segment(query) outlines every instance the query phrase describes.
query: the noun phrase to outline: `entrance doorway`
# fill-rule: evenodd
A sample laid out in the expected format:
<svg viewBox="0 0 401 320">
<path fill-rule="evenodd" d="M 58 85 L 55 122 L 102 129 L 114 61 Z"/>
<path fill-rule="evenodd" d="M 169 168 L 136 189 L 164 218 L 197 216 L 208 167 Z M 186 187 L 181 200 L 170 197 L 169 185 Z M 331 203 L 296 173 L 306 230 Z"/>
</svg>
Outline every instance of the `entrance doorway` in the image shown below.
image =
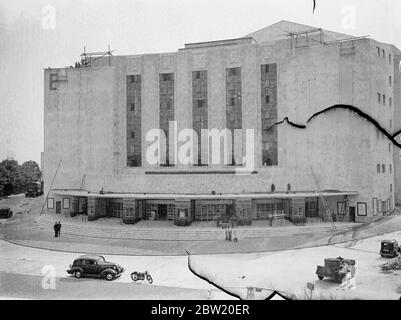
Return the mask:
<svg viewBox="0 0 401 320">
<path fill-rule="evenodd" d="M 226 205 L 226 217 L 229 218 L 233 217 L 234 216 L 235 218 L 236 214 L 236 209 L 234 204 L 230 204 Z"/>
<path fill-rule="evenodd" d="M 305 214 L 307 218 L 318 218 L 319 216 L 318 202 L 318 198 L 314 198 L 316 199 L 306 199 L 305 204 Z"/>
<path fill-rule="evenodd" d="M 61 201 L 56 201 L 56 214 L 61 214 Z"/>
<path fill-rule="evenodd" d="M 350 222 L 355 222 L 355 207 L 349 207 L 349 216 Z"/>
<path fill-rule="evenodd" d="M 157 220 L 167 220 L 167 204 L 160 204 L 158 205 Z"/>
</svg>

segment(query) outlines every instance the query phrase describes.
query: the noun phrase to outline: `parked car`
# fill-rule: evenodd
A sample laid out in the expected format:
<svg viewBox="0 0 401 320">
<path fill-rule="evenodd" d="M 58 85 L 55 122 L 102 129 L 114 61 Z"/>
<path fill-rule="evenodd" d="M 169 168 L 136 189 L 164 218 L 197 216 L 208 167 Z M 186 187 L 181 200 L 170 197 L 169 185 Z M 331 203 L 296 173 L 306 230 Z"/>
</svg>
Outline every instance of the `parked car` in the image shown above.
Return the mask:
<svg viewBox="0 0 401 320">
<path fill-rule="evenodd" d="M 117 264 L 112 262 L 107 262 L 103 256 L 87 255 L 82 255 L 76 259 L 67 271 L 68 274 L 73 274 L 76 278 L 80 278 L 86 276 L 91 276 L 103 278 L 110 281 L 120 276 L 124 272 L 124 268 Z"/>
<path fill-rule="evenodd" d="M 317 266 L 316 274 L 317 274 L 319 280 L 323 280 L 325 277 L 335 279 L 333 280 L 339 283 L 342 283 L 348 271 L 352 272 L 351 273 L 351 277 L 354 277 L 355 273 L 355 260 L 349 259 L 345 259 L 341 257 L 335 258 L 326 258 L 324 261 L 324 266 Z"/>
<path fill-rule="evenodd" d="M 381 242 L 381 246 L 380 253 L 381 257 L 389 257 L 393 258 L 397 256 L 400 253 L 401 249 L 398 243 L 398 241 L 394 240 L 384 240 Z"/>
<path fill-rule="evenodd" d="M 4 208 L 0 208 L 0 219 L 7 219 L 11 217 L 13 213 L 8 207 L 6 208 L 2 207 Z"/>
</svg>

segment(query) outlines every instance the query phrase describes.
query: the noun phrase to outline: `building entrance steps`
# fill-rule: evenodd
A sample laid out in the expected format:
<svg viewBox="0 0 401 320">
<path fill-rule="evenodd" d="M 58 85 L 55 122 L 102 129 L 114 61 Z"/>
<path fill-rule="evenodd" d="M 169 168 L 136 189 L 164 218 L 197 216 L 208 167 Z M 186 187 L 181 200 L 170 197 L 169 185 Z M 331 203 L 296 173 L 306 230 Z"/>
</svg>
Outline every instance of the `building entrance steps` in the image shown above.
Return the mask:
<svg viewBox="0 0 401 320">
<path fill-rule="evenodd" d="M 77 217 L 71 218 L 53 214 L 44 214 L 35 219 L 37 226 L 41 229 L 46 230 L 50 233 L 53 233 L 53 226 L 55 221 L 61 221 L 62 226 L 61 233 L 62 234 L 101 238 L 119 239 L 140 240 L 162 240 L 185 241 L 203 241 L 220 240 L 225 238 L 225 231 L 220 228 L 216 228 L 216 221 L 202 222 L 194 222 L 191 226 L 185 227 L 175 226 L 172 221 L 142 221 L 134 225 L 126 225 L 121 222 L 121 219 L 100 219 L 96 221 L 82 221 L 81 217 Z M 273 237 L 287 237 L 293 235 L 328 233 L 333 232 L 332 227 L 330 223 L 321 223 L 302 226 L 287 225 L 280 227 L 270 227 L 268 221 L 254 221 L 255 226 L 248 227 L 242 226 L 234 229 L 238 239 L 266 238 Z M 336 232 L 345 231 L 358 227 L 361 224 L 340 222 L 336 224 Z"/>
</svg>

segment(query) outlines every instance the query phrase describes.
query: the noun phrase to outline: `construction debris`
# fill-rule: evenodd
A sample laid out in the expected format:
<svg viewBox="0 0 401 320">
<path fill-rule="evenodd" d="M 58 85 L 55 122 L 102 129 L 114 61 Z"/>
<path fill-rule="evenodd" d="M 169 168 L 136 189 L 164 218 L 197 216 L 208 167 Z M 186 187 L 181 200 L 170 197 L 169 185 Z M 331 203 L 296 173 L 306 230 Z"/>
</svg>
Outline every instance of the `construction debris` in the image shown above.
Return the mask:
<svg viewBox="0 0 401 320">
<path fill-rule="evenodd" d="M 380 266 L 380 267 L 382 271 L 397 270 L 401 270 L 401 256 L 395 258 Z"/>
</svg>

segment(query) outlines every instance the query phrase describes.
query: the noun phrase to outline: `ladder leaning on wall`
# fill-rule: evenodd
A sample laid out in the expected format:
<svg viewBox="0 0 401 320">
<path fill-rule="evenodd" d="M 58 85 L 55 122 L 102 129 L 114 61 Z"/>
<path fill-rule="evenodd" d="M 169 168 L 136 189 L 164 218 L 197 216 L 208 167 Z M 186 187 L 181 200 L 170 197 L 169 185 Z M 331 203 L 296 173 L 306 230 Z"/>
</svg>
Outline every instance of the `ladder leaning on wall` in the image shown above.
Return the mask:
<svg viewBox="0 0 401 320">
<path fill-rule="evenodd" d="M 312 175 L 318 190 L 319 196 L 322 202 L 326 216 L 326 217 L 330 222 L 333 230 L 336 230 L 336 227 L 332 217 L 328 209 L 327 203 L 323 194 L 321 190 L 319 182 L 314 172 L 312 167 L 310 167 Z"/>
<path fill-rule="evenodd" d="M 347 211 L 349 207 L 349 201 L 348 196 L 344 196 L 344 200 L 341 212 L 339 215 L 341 223 L 342 222 L 344 222 L 344 220 L 347 214 Z"/>
</svg>

